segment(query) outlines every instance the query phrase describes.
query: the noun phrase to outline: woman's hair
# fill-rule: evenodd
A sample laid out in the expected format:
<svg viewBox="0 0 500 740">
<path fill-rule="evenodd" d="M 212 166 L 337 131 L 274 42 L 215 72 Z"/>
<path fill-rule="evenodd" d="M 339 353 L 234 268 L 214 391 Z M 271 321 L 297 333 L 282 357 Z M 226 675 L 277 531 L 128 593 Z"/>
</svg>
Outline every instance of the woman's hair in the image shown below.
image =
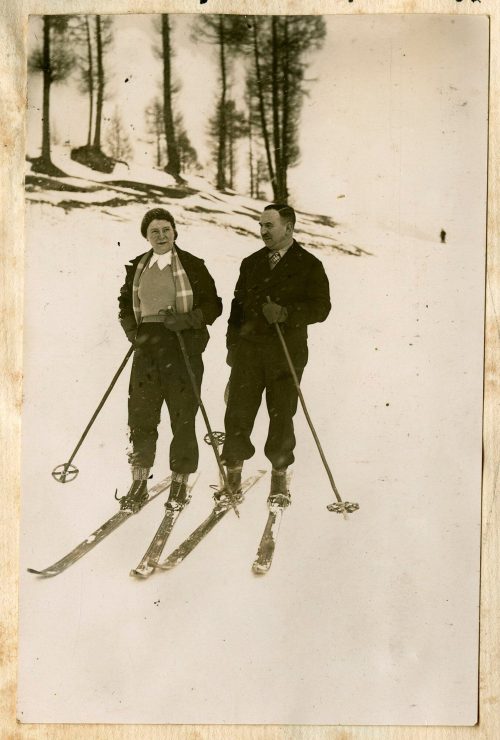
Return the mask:
<svg viewBox="0 0 500 740">
<path fill-rule="evenodd" d="M 148 211 L 142 219 L 141 228 L 141 233 L 144 238 L 147 238 L 147 231 L 148 227 L 153 220 L 164 220 L 169 222 L 172 226 L 174 230 L 174 238 L 176 239 L 178 235 L 176 228 L 175 221 L 171 213 L 163 208 L 155 208 Z"/>
</svg>

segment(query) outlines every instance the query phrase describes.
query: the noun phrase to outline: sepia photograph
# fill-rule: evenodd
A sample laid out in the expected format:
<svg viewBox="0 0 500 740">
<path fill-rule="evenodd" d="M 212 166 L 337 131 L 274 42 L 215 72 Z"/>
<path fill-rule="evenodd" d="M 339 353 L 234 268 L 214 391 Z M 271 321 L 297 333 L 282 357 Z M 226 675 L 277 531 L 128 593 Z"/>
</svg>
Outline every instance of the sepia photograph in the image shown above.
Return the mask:
<svg viewBox="0 0 500 740">
<path fill-rule="evenodd" d="M 202 14 L 30 15 L 27 29 L 22 447 L 19 579 L 18 721 L 24 723 L 473 726 L 478 722 L 478 677 L 490 27 L 487 15 L 405 14 L 367 15 L 232 15 Z"/>
</svg>

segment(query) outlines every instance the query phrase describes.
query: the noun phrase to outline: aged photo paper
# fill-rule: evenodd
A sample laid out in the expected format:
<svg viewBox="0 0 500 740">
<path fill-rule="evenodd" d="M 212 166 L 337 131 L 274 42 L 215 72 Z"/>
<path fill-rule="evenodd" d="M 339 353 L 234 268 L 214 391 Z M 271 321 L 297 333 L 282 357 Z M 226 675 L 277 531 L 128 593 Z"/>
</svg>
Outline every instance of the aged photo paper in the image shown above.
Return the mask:
<svg viewBox="0 0 500 740">
<path fill-rule="evenodd" d="M 5 217 L 2 238 L 5 292 L 17 331 L 6 357 L 10 381 L 5 416 L 11 438 L 12 499 L 9 543 L 19 549 L 9 555 L 6 637 L 19 621 L 16 643 L 7 642 L 6 707 L 17 716 L 19 737 L 50 727 L 49 736 L 150 737 L 338 737 L 348 737 L 457 736 L 484 733 L 494 696 L 488 667 L 499 648 L 483 643 L 494 634 L 495 470 L 494 353 L 499 331 L 488 328 L 497 303 L 492 240 L 495 135 L 492 79 L 498 67 L 493 36 L 499 20 L 487 6 L 462 12 L 461 3 L 383 8 L 369 2 L 325 8 L 315 5 L 233 8 L 243 19 L 217 15 L 226 7 L 119 3 L 108 8 L 76 2 L 68 19 L 46 16 L 61 10 L 42 3 L 26 6 L 25 53 L 14 13 L 4 24 L 26 98 L 24 138 L 8 141 L 25 190 L 3 188 L 20 219 L 17 233 Z M 266 406 L 262 404 L 251 436 L 256 454 L 244 463 L 243 479 L 256 476 L 237 517 L 230 509 L 185 560 L 146 579 L 131 577 L 165 513 L 167 490 L 60 573 L 49 568 L 119 510 L 115 499 L 130 487 L 127 403 L 130 382 L 129 343 L 118 321 L 118 298 L 130 260 L 150 249 L 140 225 L 148 209 L 162 207 L 174 216 L 178 248 L 204 260 L 223 302 L 203 357 L 203 414 L 198 414 L 199 468 L 190 480 L 192 500 L 173 527 L 161 560 L 178 547 L 213 510 L 212 493 L 222 484 L 213 448 L 203 442 L 208 416 L 212 429 L 223 432 L 227 397 L 226 329 L 241 261 L 263 247 L 262 208 L 285 199 L 296 209 L 295 240 L 320 262 L 330 286 L 332 311 L 310 323 L 301 399 L 295 418 L 295 459 L 287 478 L 292 504 L 282 512 L 272 565 L 263 576 L 251 571 L 267 518 L 271 473 Z M 179 175 L 173 173 L 166 110 L 165 27 L 161 14 L 167 12 L 171 95 L 180 154 Z M 168 477 L 171 432 L 167 409 L 163 407 L 150 490 Z M 47 101 L 44 52 L 51 58 L 50 132 L 43 125 Z M 110 392 L 88 432 L 85 427 L 112 380 Z M 335 512 L 340 500 L 355 503 L 345 516 Z M 490 637 L 479 636 L 490 618 Z"/>
</svg>

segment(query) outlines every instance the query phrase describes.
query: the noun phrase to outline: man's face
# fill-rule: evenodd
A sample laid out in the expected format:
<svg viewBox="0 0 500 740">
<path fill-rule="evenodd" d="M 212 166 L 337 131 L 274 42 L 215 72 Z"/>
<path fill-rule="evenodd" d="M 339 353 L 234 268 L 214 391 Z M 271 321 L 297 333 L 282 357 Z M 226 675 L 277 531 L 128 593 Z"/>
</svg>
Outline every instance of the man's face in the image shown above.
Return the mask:
<svg viewBox="0 0 500 740">
<path fill-rule="evenodd" d="M 155 253 L 160 254 L 164 254 L 172 249 L 174 242 L 174 229 L 169 221 L 165 220 L 154 219 L 149 225 L 147 229 L 147 239 L 151 245 Z"/>
<path fill-rule="evenodd" d="M 272 209 L 270 210 L 264 210 L 259 221 L 260 225 L 261 236 L 265 244 L 270 250 L 275 251 L 279 250 L 290 244 L 292 240 L 293 230 L 292 223 L 283 221 L 278 211 Z"/>
</svg>

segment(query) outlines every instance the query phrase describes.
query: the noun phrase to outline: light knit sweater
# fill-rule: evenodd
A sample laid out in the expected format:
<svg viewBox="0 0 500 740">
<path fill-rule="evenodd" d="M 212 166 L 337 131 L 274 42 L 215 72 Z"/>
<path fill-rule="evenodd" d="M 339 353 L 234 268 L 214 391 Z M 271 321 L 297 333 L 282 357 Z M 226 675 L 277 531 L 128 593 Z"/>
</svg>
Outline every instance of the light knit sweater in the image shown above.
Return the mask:
<svg viewBox="0 0 500 740">
<path fill-rule="evenodd" d="M 161 310 L 165 310 L 170 306 L 175 306 L 176 291 L 171 267 L 167 266 L 161 271 L 156 263 L 151 267 L 146 267 L 142 274 L 140 279 L 138 295 L 140 303 L 140 309 L 143 317 L 158 315 Z"/>
</svg>

